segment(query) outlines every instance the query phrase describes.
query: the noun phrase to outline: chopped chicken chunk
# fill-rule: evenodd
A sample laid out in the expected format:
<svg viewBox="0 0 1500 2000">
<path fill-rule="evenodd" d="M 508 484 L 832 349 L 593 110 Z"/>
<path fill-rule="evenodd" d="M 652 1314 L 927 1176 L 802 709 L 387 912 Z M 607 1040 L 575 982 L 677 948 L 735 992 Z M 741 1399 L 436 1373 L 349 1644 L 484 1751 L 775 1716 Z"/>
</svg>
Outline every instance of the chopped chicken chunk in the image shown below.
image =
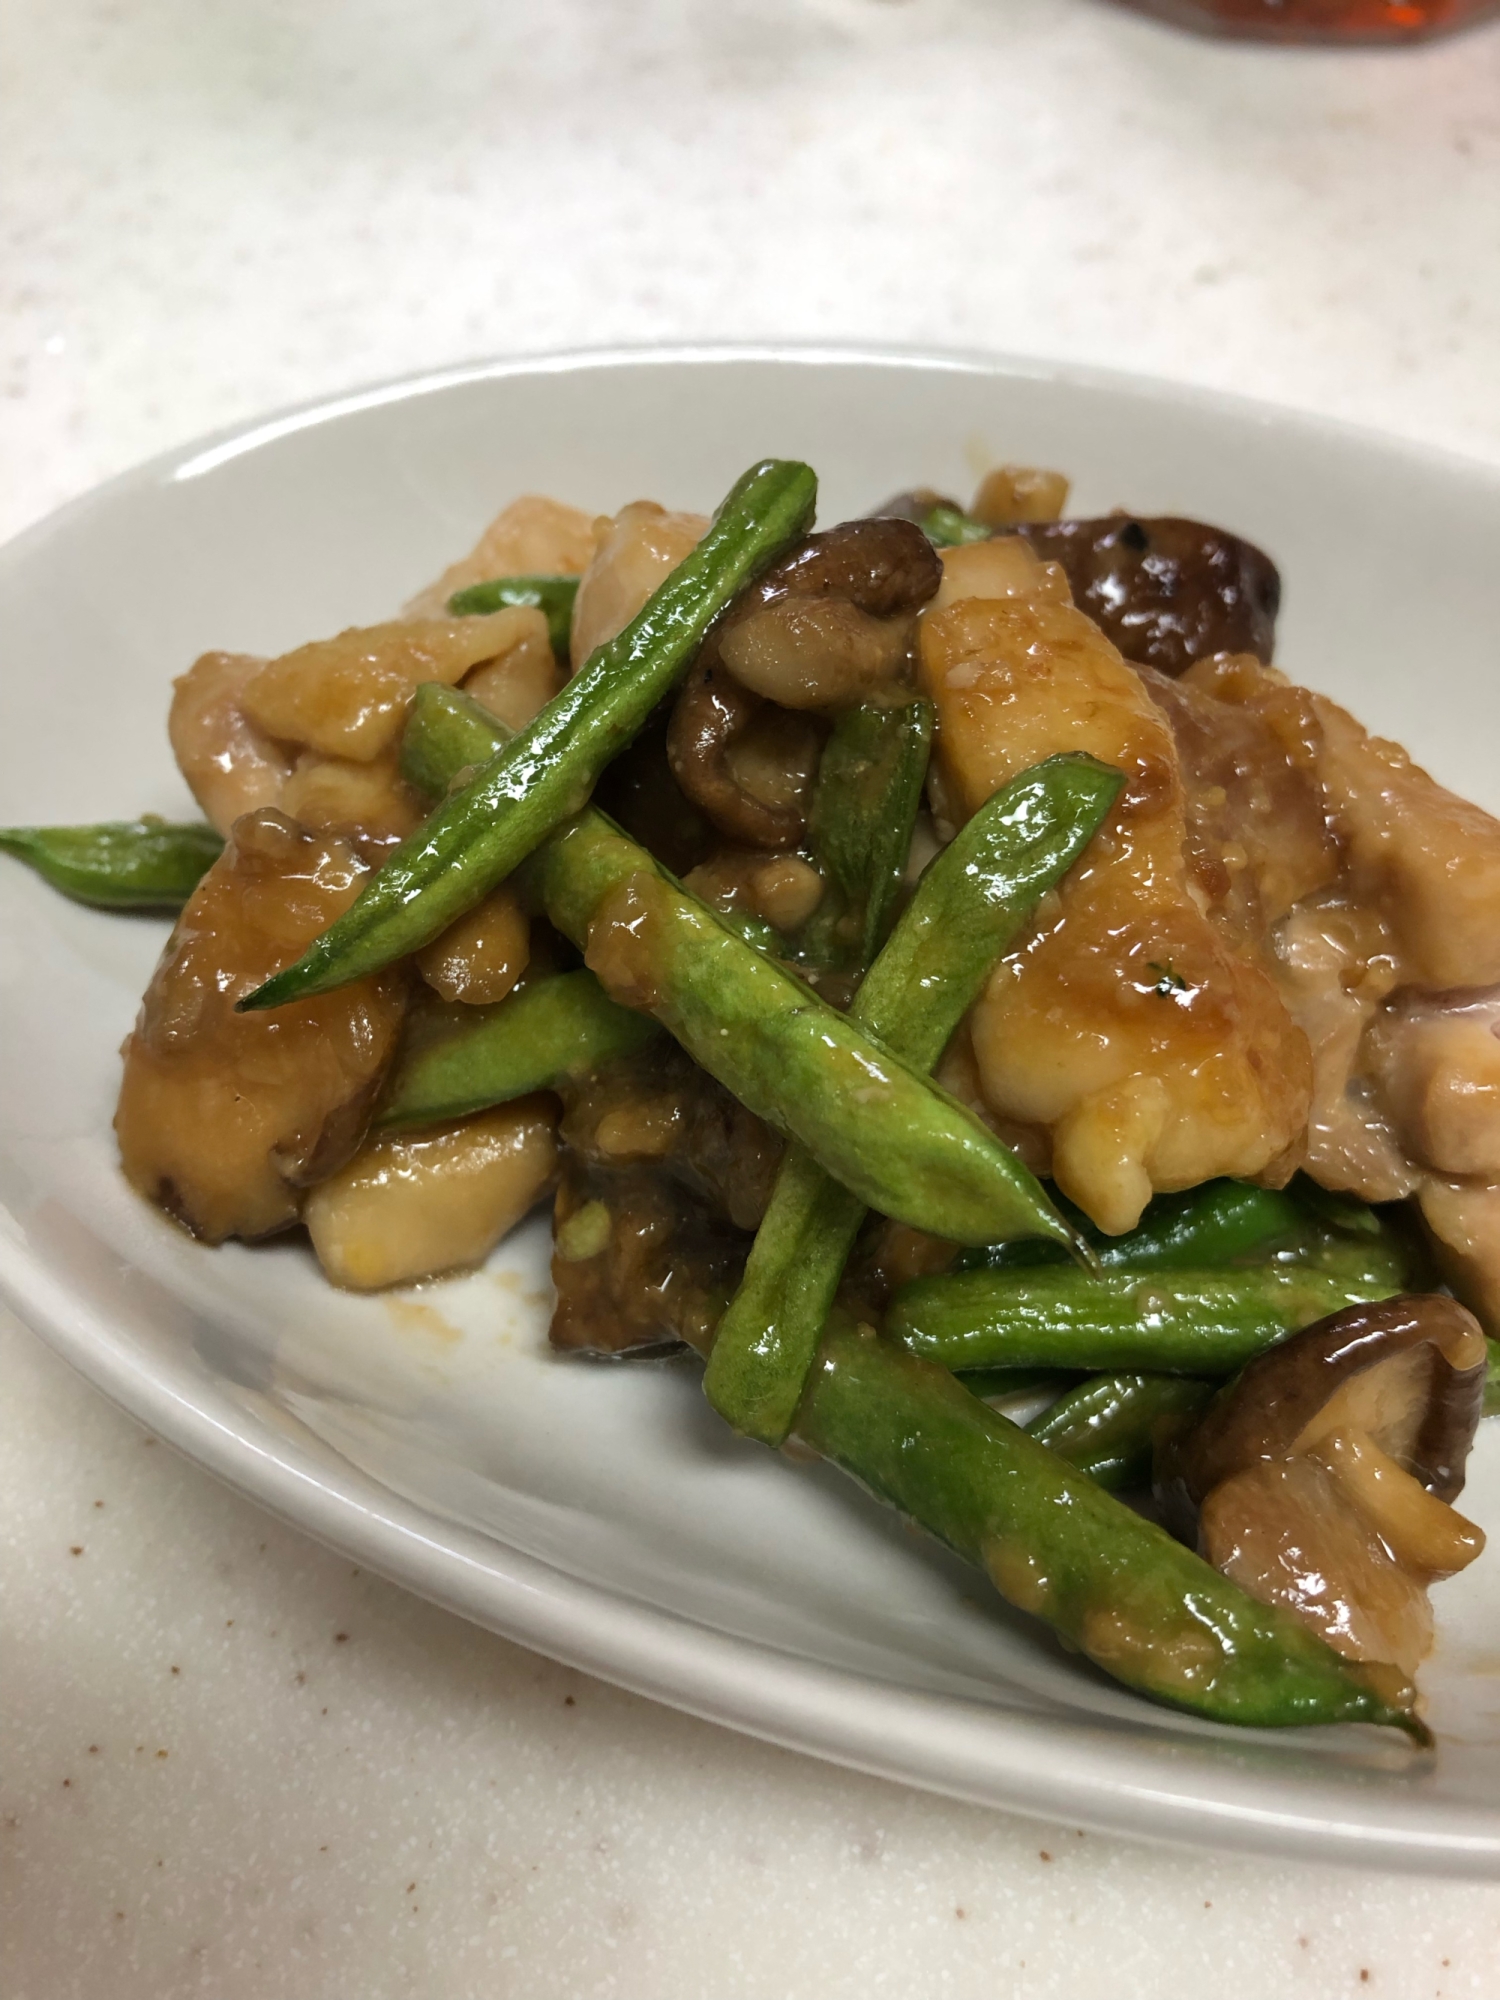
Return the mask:
<svg viewBox="0 0 1500 2000">
<path fill-rule="evenodd" d="M 179 769 L 208 820 L 225 838 L 241 814 L 281 803 L 283 787 L 293 767 L 296 752 L 279 743 L 249 717 L 242 705 L 244 690 L 266 663 L 256 656 L 208 652 L 174 682 L 168 727 L 170 741 Z"/>
<path fill-rule="evenodd" d="M 523 495 L 504 508 L 484 531 L 474 548 L 407 604 L 404 615 L 414 618 L 443 617 L 451 595 L 476 584 L 513 575 L 581 575 L 594 555 L 594 515 L 545 496 Z"/>
<path fill-rule="evenodd" d="M 207 1241 L 266 1235 L 296 1222 L 305 1186 L 337 1169 L 355 1150 L 395 1043 L 404 1008 L 405 978 L 398 970 L 266 1013 L 236 1013 L 235 1002 L 298 955 L 354 898 L 367 871 L 349 845 L 314 835 L 273 810 L 262 810 L 237 821 L 227 846 L 185 907 L 146 992 L 136 1027 L 124 1046 L 124 1076 L 115 1122 L 125 1174 L 137 1189 Z"/>
<path fill-rule="evenodd" d="M 1103 1227 L 1117 1233 L 1133 1226 L 1154 1190 L 1186 1187 L 1216 1175 L 1285 1177 L 1296 1163 L 1309 1103 L 1312 1069 L 1305 1035 L 1292 1023 L 1267 974 L 1228 922 L 1215 922 L 1195 874 L 1182 769 L 1172 730 L 1135 671 L 1070 601 L 1059 569 L 1037 563 L 1019 541 L 954 550 L 945 560 L 946 581 L 923 624 L 920 669 L 939 716 L 937 754 L 944 793 L 965 818 L 1017 772 L 1061 750 L 1086 750 L 1126 772 L 1128 788 L 1091 850 L 995 972 L 971 1020 L 974 1051 L 985 1102 L 1000 1117 L 1048 1128 L 1057 1183 Z"/>
<path fill-rule="evenodd" d="M 656 588 L 700 542 L 710 526 L 707 517 L 691 513 L 669 512 L 656 503 L 643 500 L 626 505 L 615 517 L 602 517 L 595 525 L 595 543 L 575 601 L 570 644 L 573 670 L 577 671 L 598 646 L 616 636 L 639 612 Z"/>
<path fill-rule="evenodd" d="M 1377 1202 L 1416 1194 L 1450 1283 L 1493 1329 L 1500 1319 L 1500 821 L 1443 789 L 1399 747 L 1369 735 L 1342 707 L 1244 656 L 1199 662 L 1178 685 L 1242 716 L 1253 712 L 1271 728 L 1287 763 L 1315 785 L 1339 863 L 1332 879 L 1311 887 L 1272 931 L 1273 967 L 1283 999 L 1314 1048 L 1314 1085 L 1307 1146 L 1307 1169 L 1326 1185 Z"/>
</svg>

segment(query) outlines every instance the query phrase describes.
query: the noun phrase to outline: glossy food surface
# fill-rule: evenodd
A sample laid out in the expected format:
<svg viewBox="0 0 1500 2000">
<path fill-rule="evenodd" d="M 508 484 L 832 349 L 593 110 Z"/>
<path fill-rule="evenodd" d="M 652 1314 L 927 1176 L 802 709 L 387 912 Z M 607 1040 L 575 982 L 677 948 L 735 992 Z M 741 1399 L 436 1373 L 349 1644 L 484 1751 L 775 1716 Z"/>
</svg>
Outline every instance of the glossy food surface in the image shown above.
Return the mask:
<svg viewBox="0 0 1500 2000">
<path fill-rule="evenodd" d="M 564 1368 L 541 1352 L 545 1248 L 525 1232 L 484 1275 L 391 1304 L 331 1293 L 291 1245 L 205 1252 L 117 1187 L 106 1128 L 119 1046 L 163 937 L 65 904 L 18 866 L 6 866 L 0 1166 L 9 1216 L 4 1280 L 31 1318 L 149 1421 L 364 1561 L 548 1650 L 773 1737 L 967 1795 L 1028 1804 L 1091 1823 L 1485 1872 L 1500 1852 L 1492 1802 L 1500 1790 L 1482 1666 L 1499 1645 L 1479 1563 L 1444 1586 L 1431 1703 L 1442 1742 L 1433 1763 L 1389 1761 L 1360 1738 L 1223 1742 L 1111 1688 L 999 1611 L 976 1617 L 970 1577 L 864 1507 L 840 1479 L 765 1462 L 712 1428 L 695 1381 L 678 1370 Z M 996 455 L 1074 472 L 1076 506 L 1097 517 L 1115 503 L 1220 521 L 1275 555 L 1290 583 L 1278 645 L 1284 665 L 1426 761 L 1443 782 L 1492 806 L 1496 681 L 1481 667 L 1500 615 L 1490 551 L 1500 526 L 1493 480 L 1401 450 L 1128 385 L 823 360 L 814 365 L 746 362 L 479 378 L 162 471 L 0 561 L 8 630 L 32 658 L 68 647 L 71 684 L 102 659 L 97 620 L 65 587 L 80 574 L 109 578 L 108 605 L 128 612 L 89 684 L 99 736 L 82 745 L 75 712 L 11 711 L 0 740 L 9 824 L 189 810 L 160 738 L 167 679 L 213 645 L 271 659 L 312 634 L 381 620 L 490 518 L 501 464 L 511 491 L 555 489 L 590 519 L 647 491 L 702 510 L 772 437 L 822 469 L 831 520 L 918 476 L 967 492 L 966 440 L 981 434 Z M 1407 538 L 1402 587 L 1369 597 L 1369 551 L 1398 512 Z M 1482 1526 L 1498 1517 L 1483 1437 L 1462 1504 Z M 170 552 L 190 522 L 200 565 L 189 591 Z M 1441 662 L 1459 697 L 1441 704 L 1411 659 Z M 331 543 L 351 491 L 363 495 L 359 534 Z M 0 692 L 7 705 L 39 683 L 20 675 Z M 376 466 L 412 469 L 398 490 Z M 540 554 L 504 567 L 555 570 Z"/>
</svg>

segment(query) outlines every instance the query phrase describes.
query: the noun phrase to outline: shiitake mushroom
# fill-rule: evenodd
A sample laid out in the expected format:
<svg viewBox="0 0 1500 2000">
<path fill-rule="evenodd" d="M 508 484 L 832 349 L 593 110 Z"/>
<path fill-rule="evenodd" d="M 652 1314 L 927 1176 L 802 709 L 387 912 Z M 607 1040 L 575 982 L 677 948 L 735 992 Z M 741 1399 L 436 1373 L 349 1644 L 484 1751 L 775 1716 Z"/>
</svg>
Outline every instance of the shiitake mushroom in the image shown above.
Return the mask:
<svg viewBox="0 0 1500 2000">
<path fill-rule="evenodd" d="M 1147 517 L 1118 512 L 1101 517 L 1012 521 L 996 527 L 996 533 L 1024 536 L 1042 560 L 1060 563 L 1077 606 L 1094 620 L 1126 659 L 1176 678 L 1200 658 L 1219 653 L 1250 653 L 1266 664 L 1272 659 L 1282 585 L 1275 563 L 1253 543 L 1213 526 L 1182 517 Z M 938 510 L 961 511 L 952 499 L 926 488 L 896 494 L 876 511 L 881 515 L 923 524 Z M 983 520 L 987 510 L 976 501 L 974 512 Z"/>
<path fill-rule="evenodd" d="M 668 733 L 668 760 L 681 791 L 728 837 L 747 846 L 771 850 L 795 848 L 805 835 L 805 803 L 825 733 L 820 717 L 866 697 L 901 674 L 908 654 L 911 622 L 942 581 L 939 557 L 918 527 L 891 518 L 851 521 L 804 539 L 743 593 L 712 629 L 678 698 Z"/>
<path fill-rule="evenodd" d="M 1346 1657 L 1387 1661 L 1411 1674 L 1432 1641 L 1427 1585 L 1466 1566 L 1483 1548 L 1484 1536 L 1453 1509 L 1483 1403 L 1487 1347 L 1477 1320 L 1451 1297 L 1418 1293 L 1345 1308 L 1264 1352 L 1221 1392 L 1197 1426 L 1166 1439 L 1157 1460 L 1153 1490 L 1168 1524 L 1215 1566 L 1260 1599 L 1290 1608 Z"/>
<path fill-rule="evenodd" d="M 1199 659 L 1222 652 L 1251 654 L 1270 663 L 1282 588 L 1275 564 L 1258 547 L 1237 535 L 1187 518 L 1119 515 L 1022 524 L 1009 531 L 1025 537 L 1041 559 L 1062 564 L 1077 606 L 1096 622 L 1126 658 L 1175 678 Z"/>
</svg>

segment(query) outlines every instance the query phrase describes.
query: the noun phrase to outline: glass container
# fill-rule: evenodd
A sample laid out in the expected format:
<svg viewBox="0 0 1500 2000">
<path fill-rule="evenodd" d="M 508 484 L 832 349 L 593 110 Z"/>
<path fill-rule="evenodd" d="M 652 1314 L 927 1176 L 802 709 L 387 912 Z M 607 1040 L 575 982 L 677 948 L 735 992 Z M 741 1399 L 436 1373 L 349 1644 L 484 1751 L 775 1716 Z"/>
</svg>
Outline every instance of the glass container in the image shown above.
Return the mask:
<svg viewBox="0 0 1500 2000">
<path fill-rule="evenodd" d="M 1500 15 L 1500 0 L 1126 0 L 1137 10 L 1200 31 L 1235 37 L 1289 43 L 1370 44 L 1411 42 L 1449 32 Z"/>
</svg>

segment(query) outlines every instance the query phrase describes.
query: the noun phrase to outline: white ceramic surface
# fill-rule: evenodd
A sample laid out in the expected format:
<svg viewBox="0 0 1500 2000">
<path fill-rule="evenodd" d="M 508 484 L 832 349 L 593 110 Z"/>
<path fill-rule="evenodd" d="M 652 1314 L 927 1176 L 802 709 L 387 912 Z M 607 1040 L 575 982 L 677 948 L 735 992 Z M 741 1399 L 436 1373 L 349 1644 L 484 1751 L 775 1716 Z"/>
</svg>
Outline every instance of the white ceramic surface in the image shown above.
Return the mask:
<svg viewBox="0 0 1500 2000">
<path fill-rule="evenodd" d="M 1431 1761 L 1369 1736 L 1234 1737 L 1149 1709 L 1079 1666 L 822 1468 L 783 1468 L 716 1429 L 685 1366 L 608 1369 L 554 1361 L 544 1346 L 544 1231 L 536 1224 L 474 1278 L 378 1302 L 330 1294 L 297 1244 L 205 1252 L 134 1201 L 118 1181 L 108 1129 L 117 1047 L 162 935 L 159 926 L 83 913 L 10 866 L 0 879 L 0 1277 L 17 1308 L 106 1391 L 204 1463 L 335 1545 L 473 1618 L 598 1673 L 761 1735 L 937 1789 L 1135 1832 L 1487 1875 L 1499 1861 L 1500 1596 L 1483 1565 L 1440 1592 L 1442 1639 L 1426 1680 L 1443 1746 Z M 278 420 L 148 467 L 67 510 L 0 554 L 8 671 L 0 691 L 0 818 L 57 820 L 183 806 L 162 731 L 167 679 L 207 645 L 264 650 L 382 614 L 460 548 L 504 498 L 532 486 L 602 509 L 644 492 L 683 505 L 708 505 L 746 461 L 767 451 L 805 455 L 823 471 L 826 521 L 917 478 L 965 490 L 979 465 L 1001 455 L 1061 464 L 1076 476 L 1075 504 L 1196 512 L 1254 536 L 1280 559 L 1288 587 L 1281 660 L 1410 744 L 1450 783 L 1500 807 L 1487 753 L 1500 718 L 1495 660 L 1500 477 L 1490 470 L 1262 409 L 1102 376 L 899 355 L 725 353 L 580 358 L 461 371 Z M 1484 1441 L 1465 1506 L 1500 1524 L 1500 1454 Z"/>
</svg>

